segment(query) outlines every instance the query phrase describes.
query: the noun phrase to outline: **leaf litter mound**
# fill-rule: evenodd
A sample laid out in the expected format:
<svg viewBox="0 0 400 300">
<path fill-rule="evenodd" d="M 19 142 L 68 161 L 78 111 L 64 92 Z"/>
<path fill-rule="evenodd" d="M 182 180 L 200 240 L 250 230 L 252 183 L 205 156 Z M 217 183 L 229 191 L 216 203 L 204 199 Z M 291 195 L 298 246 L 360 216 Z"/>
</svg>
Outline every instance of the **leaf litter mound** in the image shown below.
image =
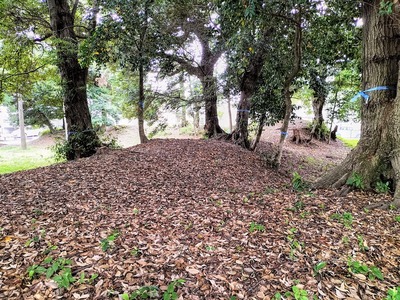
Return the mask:
<svg viewBox="0 0 400 300">
<path fill-rule="evenodd" d="M 382 201 L 386 196 L 357 192 L 343 198 L 336 198 L 333 191 L 293 191 L 291 182 L 292 174 L 279 173 L 267 167 L 259 155 L 227 143 L 209 140 L 154 140 L 149 143 L 44 168 L 0 176 L 0 299 L 119 299 L 123 293 L 131 294 L 144 286 L 157 286 L 160 299 L 170 283 L 183 278 L 186 283 L 176 288 L 180 299 L 272 299 L 278 291 L 286 299 L 292 299 L 284 292 L 306 291 L 310 300 L 314 296 L 320 299 L 384 299 L 389 289 L 400 286 L 400 222 L 396 211 L 365 211 L 364 207 L 374 201 Z M 54 274 L 29 273 L 35 265 L 50 269 L 49 258 L 69 260 L 70 276 L 74 278 L 68 287 L 61 288 Z M 315 170 L 315 166 L 302 166 L 296 164 L 306 178 L 308 170 Z"/>
</svg>

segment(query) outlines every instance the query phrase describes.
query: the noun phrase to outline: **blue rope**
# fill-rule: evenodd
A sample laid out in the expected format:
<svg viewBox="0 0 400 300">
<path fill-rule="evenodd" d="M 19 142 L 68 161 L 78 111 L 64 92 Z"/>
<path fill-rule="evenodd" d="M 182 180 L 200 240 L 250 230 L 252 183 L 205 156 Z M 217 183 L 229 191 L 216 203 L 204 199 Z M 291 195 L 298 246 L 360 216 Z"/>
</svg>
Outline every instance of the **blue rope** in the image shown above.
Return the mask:
<svg viewBox="0 0 400 300">
<path fill-rule="evenodd" d="M 245 112 L 250 113 L 250 110 L 242 109 L 238 109 L 237 112 Z"/>
<path fill-rule="evenodd" d="M 349 101 L 354 102 L 361 96 L 365 101 L 365 103 L 368 103 L 369 97 L 368 93 L 374 91 L 391 90 L 395 90 L 395 87 L 385 86 L 376 86 L 378 87 L 371 88 L 364 91 L 361 91 L 354 96 L 354 97 Z"/>
</svg>

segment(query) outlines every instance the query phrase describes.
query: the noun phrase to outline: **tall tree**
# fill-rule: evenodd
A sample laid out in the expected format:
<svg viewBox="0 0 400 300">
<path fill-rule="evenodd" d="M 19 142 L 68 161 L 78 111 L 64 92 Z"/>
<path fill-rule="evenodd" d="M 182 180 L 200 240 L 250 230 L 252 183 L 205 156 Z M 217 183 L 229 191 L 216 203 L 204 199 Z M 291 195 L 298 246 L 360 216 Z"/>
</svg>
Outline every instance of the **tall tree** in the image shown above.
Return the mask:
<svg viewBox="0 0 400 300">
<path fill-rule="evenodd" d="M 360 97 L 361 105 L 361 136 L 358 145 L 350 153 L 343 162 L 325 175 L 315 183 L 315 187 L 343 187 L 340 193 L 345 194 L 351 188 L 345 184 L 351 176 L 357 175 L 361 177 L 365 188 L 372 188 L 380 181 L 395 179 L 396 183 L 396 188 L 394 204 L 400 207 L 400 150 L 400 143 L 399 139 L 400 133 L 400 93 L 395 91 L 398 90 L 400 49 L 398 14 L 386 15 L 380 12 L 381 0 L 364 1 L 362 5 L 363 27 L 363 90 L 373 89 L 363 94 L 364 97 Z"/>
<path fill-rule="evenodd" d="M 172 43 L 166 45 L 161 54 L 164 59 L 163 65 L 165 69 L 173 73 L 184 71 L 191 75 L 195 76 L 200 80 L 203 91 L 203 99 L 205 106 L 205 129 L 207 137 L 212 137 L 224 132 L 219 124 L 217 109 L 217 83 L 214 73 L 215 66 L 223 51 L 223 39 L 218 22 L 217 8 L 214 1 L 195 0 L 197 1 L 176 0 L 168 2 L 166 14 L 168 20 L 164 20 L 167 25 L 164 32 L 173 37 Z M 194 49 L 189 50 L 193 43 L 200 45 L 201 52 L 199 56 Z"/>
<path fill-rule="evenodd" d="M 315 138 L 322 140 L 326 137 L 323 128 L 324 119 L 323 116 L 323 110 L 326 103 L 329 92 L 329 84 L 326 79 L 330 76 L 335 76 L 351 62 L 358 61 L 359 58 L 360 46 L 359 40 L 361 31 L 356 25 L 354 19 L 357 17 L 359 4 L 355 1 L 337 0 L 326 0 L 317 6 L 316 12 L 310 20 L 309 26 L 304 32 L 304 39 L 305 47 L 303 63 L 305 71 L 303 75 L 309 83 L 310 88 L 314 91 L 314 97 L 312 101 L 312 107 L 314 115 L 311 132 L 310 139 Z"/>
<path fill-rule="evenodd" d="M 49 9 L 50 23 L 53 34 L 57 39 L 55 43 L 55 47 L 57 52 L 57 63 L 61 76 L 64 95 L 64 106 L 66 123 L 69 133 L 69 140 L 71 144 L 70 150 L 67 154 L 67 159 L 74 159 L 81 156 L 89 156 L 96 152 L 95 148 L 100 144 L 96 133 L 93 129 L 87 99 L 87 88 L 86 88 L 88 72 L 88 68 L 81 65 L 78 59 L 79 42 L 75 24 L 75 19 L 79 3 L 78 0 L 74 2 L 71 8 L 68 0 L 48 0 L 47 3 Z M 97 3 L 94 3 L 94 8 L 91 13 L 91 26 L 90 30 L 93 31 L 96 24 L 97 10 Z M 75 138 L 79 133 L 79 141 Z"/>
<path fill-rule="evenodd" d="M 82 156 L 89 156 L 95 153 L 99 140 L 92 128 L 91 119 L 88 107 L 86 90 L 87 68 L 81 66 L 78 59 L 79 41 L 89 36 L 96 24 L 97 0 L 93 1 L 91 10 L 77 0 L 73 1 L 72 6 L 68 5 L 72 1 L 66 0 L 33 1 L 25 0 L 13 1 L 7 0 L 1 2 L 0 11 L 2 18 L 2 27 L 6 26 L 4 38 L 21 37 L 33 45 L 41 45 L 41 51 L 56 50 L 57 56 L 56 62 L 61 76 L 63 91 L 64 106 L 68 129 L 70 133 L 68 140 L 69 144 L 67 158 L 72 159 Z M 33 68 L 21 73 L 31 73 L 38 70 Z M 80 132 L 78 140 L 76 132 Z M 12 75 L 21 75 L 17 73 Z"/>
</svg>

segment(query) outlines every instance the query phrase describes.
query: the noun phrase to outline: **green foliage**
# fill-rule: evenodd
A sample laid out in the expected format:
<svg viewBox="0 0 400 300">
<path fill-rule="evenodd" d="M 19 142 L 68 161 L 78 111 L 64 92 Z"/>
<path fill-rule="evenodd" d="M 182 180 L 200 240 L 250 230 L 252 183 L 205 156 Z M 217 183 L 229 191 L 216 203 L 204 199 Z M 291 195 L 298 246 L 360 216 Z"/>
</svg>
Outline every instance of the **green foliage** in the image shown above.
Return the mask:
<svg viewBox="0 0 400 300">
<path fill-rule="evenodd" d="M 287 240 L 289 241 L 289 245 L 290 249 L 289 257 L 291 260 L 295 260 L 296 258 L 296 253 L 304 248 L 304 243 L 299 241 L 296 237 L 296 233 L 298 232 L 297 228 L 292 228 L 289 230 L 289 234 L 287 236 Z"/>
<path fill-rule="evenodd" d="M 315 276 L 320 273 L 321 270 L 326 267 L 327 263 L 323 261 L 322 261 L 318 263 L 313 267 L 314 275 Z"/>
<path fill-rule="evenodd" d="M 286 298 L 287 299 L 304 300 L 308 300 L 309 298 L 308 292 L 297 286 L 292 286 L 292 287 L 291 291 L 288 291 L 284 293 L 284 295 Z M 273 296 L 272 300 L 279 300 L 283 299 L 282 295 L 278 292 Z"/>
<path fill-rule="evenodd" d="M 363 251 L 364 252 L 368 250 L 369 249 L 366 245 L 365 247 L 365 242 L 363 236 L 361 235 L 357 235 L 358 244 L 360 251 Z"/>
<path fill-rule="evenodd" d="M 158 298 L 159 296 L 159 291 L 158 287 L 154 286 L 143 286 L 138 289 L 131 294 L 130 295 L 126 293 L 122 294 L 121 297 L 124 300 L 128 300 L 145 299 Z"/>
<path fill-rule="evenodd" d="M 259 224 L 255 222 L 251 222 L 250 225 L 249 230 L 251 233 L 257 231 L 263 231 L 261 232 L 265 231 L 265 226 L 261 224 Z"/>
<path fill-rule="evenodd" d="M 384 300 L 400 300 L 400 285 L 399 287 L 393 288 L 389 290 L 388 289 L 387 296 Z"/>
<path fill-rule="evenodd" d="M 352 224 L 353 220 L 353 218 L 352 214 L 348 212 L 344 212 L 343 214 L 337 213 L 333 213 L 331 216 L 332 219 L 337 220 L 341 223 L 347 228 L 350 228 Z"/>
<path fill-rule="evenodd" d="M 92 284 L 93 284 L 98 277 L 99 275 L 96 273 L 94 273 L 88 277 L 87 276 L 85 272 L 81 272 L 80 275 L 78 282 L 79 284 L 83 284 L 87 283 L 91 285 Z"/>
<path fill-rule="evenodd" d="M 396 222 L 400 222 L 400 215 L 396 216 L 395 215 L 394 219 Z"/>
<path fill-rule="evenodd" d="M 294 191 L 299 192 L 303 191 L 308 188 L 308 185 L 301 176 L 298 172 L 294 172 L 293 175 L 292 182 L 292 186 Z"/>
<path fill-rule="evenodd" d="M 159 299 L 159 288 L 155 286 L 143 286 L 138 289 L 131 294 L 125 293 L 120 296 L 124 300 L 148 299 Z M 176 300 L 178 299 L 178 295 L 176 291 L 177 288 L 185 283 L 185 279 L 179 279 L 172 281 L 167 287 L 162 296 L 162 300 Z"/>
<path fill-rule="evenodd" d="M 28 267 L 27 271 L 29 280 L 31 280 L 40 275 L 45 274 L 47 279 L 52 279 L 58 284 L 59 288 L 70 288 L 68 287 L 77 280 L 72 276 L 72 271 L 70 266 L 71 264 L 71 260 L 63 258 L 54 259 L 51 257 L 47 257 L 41 265 L 35 265 Z"/>
<path fill-rule="evenodd" d="M 293 207 L 287 209 L 294 212 L 298 212 L 304 209 L 305 205 L 303 201 L 299 200 L 294 203 Z"/>
<path fill-rule="evenodd" d="M 389 182 L 385 182 L 385 183 L 381 181 L 377 181 L 379 182 L 376 182 L 375 190 L 377 193 L 381 193 L 384 194 L 388 193 L 390 189 L 389 184 Z"/>
<path fill-rule="evenodd" d="M 356 274 L 362 274 L 367 276 L 371 280 L 377 279 L 376 278 L 380 280 L 384 280 L 383 274 L 382 273 L 379 268 L 375 267 L 377 266 L 372 266 L 370 267 L 365 264 L 361 263 L 361 262 L 350 259 L 349 259 L 348 263 L 349 271 Z"/>
<path fill-rule="evenodd" d="M 379 12 L 380 14 L 385 15 L 391 15 L 393 13 L 393 9 L 394 3 L 391 1 L 381 1 L 380 3 Z"/>
<path fill-rule="evenodd" d="M 117 238 L 118 238 L 119 234 L 119 233 L 115 231 L 116 232 L 114 232 L 106 237 L 106 238 L 101 240 L 101 243 L 100 241 L 102 251 L 106 252 L 112 245 Z"/>
<path fill-rule="evenodd" d="M 168 285 L 168 286 L 166 291 L 163 294 L 163 300 L 174 300 L 178 299 L 178 295 L 176 291 L 174 290 L 185 283 L 185 280 L 183 279 L 178 279 L 173 281 Z"/>
<path fill-rule="evenodd" d="M 57 161 L 73 160 L 77 158 L 84 157 L 88 157 L 96 153 L 96 149 L 102 145 L 95 131 L 91 129 L 80 131 L 75 128 L 71 128 L 68 140 L 59 140 L 52 148 L 54 155 L 54 159 Z"/>
<path fill-rule="evenodd" d="M 355 172 L 353 172 L 351 176 L 347 179 L 346 184 L 353 187 L 354 188 L 359 189 L 363 189 L 364 187 L 363 180 L 362 176 L 358 174 Z"/>
</svg>

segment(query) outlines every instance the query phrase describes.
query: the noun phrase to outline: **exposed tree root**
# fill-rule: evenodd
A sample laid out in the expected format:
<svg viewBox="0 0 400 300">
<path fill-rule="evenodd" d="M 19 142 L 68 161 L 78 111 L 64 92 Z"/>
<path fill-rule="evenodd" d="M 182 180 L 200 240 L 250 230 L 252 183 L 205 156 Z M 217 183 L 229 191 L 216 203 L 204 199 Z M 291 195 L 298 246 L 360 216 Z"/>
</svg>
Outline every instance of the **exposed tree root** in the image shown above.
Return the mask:
<svg viewBox="0 0 400 300">
<path fill-rule="evenodd" d="M 400 208 L 396 202 L 397 201 L 393 201 L 391 202 L 381 202 L 372 204 L 365 207 L 367 209 L 378 209 L 385 210 L 394 209 L 394 208 L 398 210 Z"/>
</svg>

